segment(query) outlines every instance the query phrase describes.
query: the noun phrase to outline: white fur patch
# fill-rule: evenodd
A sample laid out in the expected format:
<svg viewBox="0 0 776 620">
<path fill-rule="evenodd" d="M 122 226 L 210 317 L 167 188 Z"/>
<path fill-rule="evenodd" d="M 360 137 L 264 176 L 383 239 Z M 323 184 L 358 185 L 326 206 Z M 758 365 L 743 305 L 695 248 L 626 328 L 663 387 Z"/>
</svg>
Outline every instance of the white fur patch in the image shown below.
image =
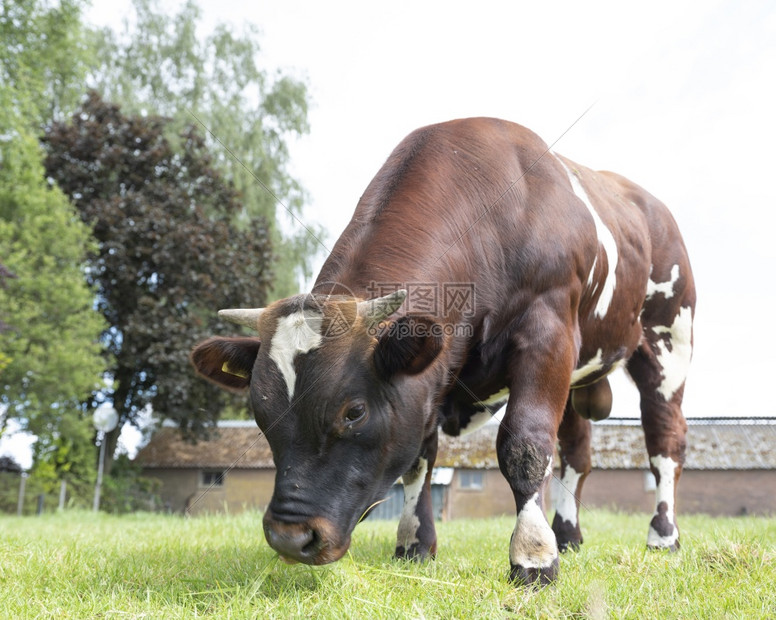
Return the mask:
<svg viewBox="0 0 776 620">
<path fill-rule="evenodd" d="M 475 403 L 475 406 L 488 406 L 501 405 L 505 404 L 508 399 L 509 395 L 509 389 L 505 387 L 500 390 L 482 401 Z"/>
<path fill-rule="evenodd" d="M 666 401 L 670 400 L 685 381 L 688 371 L 692 355 L 692 311 L 690 307 L 681 307 L 671 327 L 655 326 L 651 330 L 656 334 L 668 333 L 671 344 L 670 352 L 664 340 L 657 340 L 657 358 L 663 370 L 663 379 L 658 389 Z"/>
<path fill-rule="evenodd" d="M 594 221 L 598 240 L 605 250 L 608 260 L 608 271 L 593 314 L 600 319 L 604 317 L 608 311 L 613 298 L 616 284 L 616 277 L 615 273 L 619 257 L 617 245 L 612 233 L 605 224 L 592 204 L 587 193 L 576 174 L 567 168 L 561 159 L 557 158 L 566 171 L 574 193 L 587 207 Z M 592 284 L 592 279 L 597 260 L 593 264 L 588 281 L 588 285 Z"/>
<path fill-rule="evenodd" d="M 658 515 L 657 507 L 661 502 L 665 502 L 667 509 L 666 517 L 673 526 L 673 532 L 668 536 L 662 536 L 650 525 L 647 542 L 649 546 L 669 548 L 676 543 L 679 533 L 675 523 L 675 474 L 678 463 L 669 457 L 657 455 L 650 458 L 650 462 L 659 474 L 659 481 L 656 488 L 655 502 L 656 508 L 654 515 Z"/>
<path fill-rule="evenodd" d="M 472 433 L 481 428 L 494 417 L 489 410 L 485 409 L 472 415 L 467 425 L 459 429 L 459 436 L 464 436 Z"/>
<path fill-rule="evenodd" d="M 603 369 L 604 368 L 603 359 L 603 351 L 600 347 L 595 356 L 580 367 L 574 370 L 571 375 L 571 384 L 572 386 L 576 385 L 590 375 Z"/>
<path fill-rule="evenodd" d="M 563 477 L 559 480 L 553 479 L 555 506 L 556 513 L 565 521 L 569 522 L 574 528 L 577 524 L 577 511 L 576 496 L 578 484 L 582 474 L 576 471 L 571 465 L 566 465 Z"/>
<path fill-rule="evenodd" d="M 316 312 L 308 310 L 299 311 L 279 319 L 276 326 L 276 330 L 271 340 L 269 356 L 276 364 L 286 383 L 289 401 L 293 398 L 295 386 L 296 374 L 294 366 L 294 358 L 301 353 L 306 353 L 320 346 L 322 341 L 321 330 L 323 316 Z"/>
<path fill-rule="evenodd" d="M 674 284 L 678 281 L 680 274 L 679 264 L 672 266 L 669 280 L 665 282 L 656 282 L 651 279 L 651 272 L 650 275 L 650 279 L 648 280 L 646 298 L 647 300 L 657 294 L 662 293 L 667 300 L 674 295 Z"/>
<path fill-rule="evenodd" d="M 510 560 L 513 565 L 517 565 L 527 568 L 548 568 L 558 556 L 556 537 L 539 506 L 537 493 L 530 498 L 517 516 L 517 520 L 510 546 Z"/>
<path fill-rule="evenodd" d="M 397 538 L 397 544 L 408 550 L 413 544 L 418 544 L 417 532 L 420 526 L 420 521 L 416 513 L 418 503 L 428 469 L 428 460 L 420 458 L 417 473 L 417 477 L 408 483 L 404 483 L 404 503 L 398 527 Z"/>
<path fill-rule="evenodd" d="M 495 418 L 491 411 L 496 411 L 508 402 L 509 394 L 509 389 L 505 387 L 494 394 L 481 401 L 475 402 L 473 406 L 484 409 L 473 415 L 467 425 L 459 430 L 461 436 L 470 434 L 480 428 L 489 421 Z"/>
</svg>

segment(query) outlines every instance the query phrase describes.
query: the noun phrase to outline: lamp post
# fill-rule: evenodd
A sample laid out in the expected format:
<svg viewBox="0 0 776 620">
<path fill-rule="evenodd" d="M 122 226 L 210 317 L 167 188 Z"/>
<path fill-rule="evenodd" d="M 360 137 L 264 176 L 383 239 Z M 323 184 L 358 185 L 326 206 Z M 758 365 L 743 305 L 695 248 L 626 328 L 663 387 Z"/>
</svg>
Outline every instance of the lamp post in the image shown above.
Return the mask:
<svg viewBox="0 0 776 620">
<path fill-rule="evenodd" d="M 102 407 L 95 410 L 93 417 L 93 423 L 98 432 L 98 438 L 100 441 L 100 449 L 98 465 L 98 470 L 94 496 L 93 511 L 97 512 L 99 510 L 101 489 L 104 467 L 105 452 L 106 434 L 115 429 L 118 423 L 118 415 L 115 409 L 111 407 Z"/>
</svg>

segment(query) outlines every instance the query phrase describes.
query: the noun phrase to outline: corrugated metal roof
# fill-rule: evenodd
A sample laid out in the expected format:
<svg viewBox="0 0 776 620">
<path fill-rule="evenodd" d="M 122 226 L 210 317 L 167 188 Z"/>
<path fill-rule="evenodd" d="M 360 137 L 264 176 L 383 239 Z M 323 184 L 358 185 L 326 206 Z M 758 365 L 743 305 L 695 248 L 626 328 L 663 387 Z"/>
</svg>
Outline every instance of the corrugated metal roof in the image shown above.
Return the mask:
<svg viewBox="0 0 776 620">
<path fill-rule="evenodd" d="M 182 439 L 176 428 L 164 427 L 155 433 L 149 444 L 139 452 L 135 461 L 147 468 L 239 468 L 260 469 L 275 468 L 268 443 L 253 422 L 229 422 L 220 424 L 212 440 L 191 443 Z M 770 418 L 748 419 L 689 419 L 688 444 L 685 468 L 698 470 L 721 469 L 776 469 L 776 419 Z M 599 469 L 648 469 L 643 432 L 637 419 L 610 419 L 593 424 L 593 467 Z M 445 467 L 484 469 L 498 468 L 495 446 L 498 426 L 489 424 L 473 434 L 456 438 L 441 434 L 436 466 Z"/>
</svg>

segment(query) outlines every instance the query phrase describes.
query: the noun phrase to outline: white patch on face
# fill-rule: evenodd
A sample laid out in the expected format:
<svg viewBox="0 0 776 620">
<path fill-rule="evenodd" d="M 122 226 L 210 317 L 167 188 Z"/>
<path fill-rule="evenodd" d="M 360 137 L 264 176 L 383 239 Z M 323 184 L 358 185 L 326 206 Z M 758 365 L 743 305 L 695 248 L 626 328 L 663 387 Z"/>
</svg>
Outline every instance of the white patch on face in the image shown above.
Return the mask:
<svg viewBox="0 0 776 620">
<path fill-rule="evenodd" d="M 510 546 L 510 560 L 513 565 L 517 565 L 527 568 L 548 568 L 558 556 L 558 549 L 555 535 L 547 521 L 538 503 L 538 492 L 530 498 L 517 516 L 517 520 Z"/>
<path fill-rule="evenodd" d="M 276 364 L 286 383 L 289 401 L 293 398 L 295 386 L 296 374 L 294 366 L 294 358 L 301 353 L 306 353 L 320 346 L 322 341 L 321 328 L 323 316 L 316 312 L 307 310 L 297 312 L 281 318 L 277 321 L 276 330 L 271 340 L 269 356 Z"/>
<path fill-rule="evenodd" d="M 420 526 L 420 521 L 416 513 L 416 510 L 428 469 L 428 460 L 421 458 L 417 470 L 417 476 L 411 480 L 403 483 L 404 489 L 404 502 L 397 533 L 397 545 L 408 549 L 414 544 L 418 543 L 417 533 Z"/>
<path fill-rule="evenodd" d="M 568 522 L 574 527 L 577 525 L 577 507 L 575 494 L 582 474 L 576 471 L 571 465 L 566 465 L 564 474 L 561 480 L 553 479 L 555 503 L 555 509 L 560 518 Z"/>
<path fill-rule="evenodd" d="M 667 509 L 666 517 L 673 526 L 673 532 L 668 536 L 662 536 L 650 525 L 648 535 L 647 544 L 656 547 L 670 547 L 676 543 L 679 533 L 675 523 L 675 474 L 678 463 L 669 457 L 657 455 L 650 458 L 651 465 L 659 472 L 659 481 L 656 488 L 656 506 L 655 515 L 658 515 L 657 507 L 661 502 L 665 502 Z"/>
<path fill-rule="evenodd" d="M 678 281 L 680 273 L 679 265 L 677 264 L 672 267 L 669 280 L 665 282 L 654 282 L 651 278 L 651 273 L 648 281 L 646 299 L 648 300 L 658 293 L 662 293 L 667 300 L 674 295 L 674 284 Z"/>
<path fill-rule="evenodd" d="M 618 263 L 618 250 L 616 242 L 612 233 L 604 223 L 590 201 L 589 197 L 579 179 L 560 159 L 556 158 L 566 171 L 574 193 L 587 207 L 594 221 L 598 241 L 604 247 L 608 260 L 608 271 L 594 311 L 594 315 L 601 320 L 607 313 L 614 294 L 616 283 L 615 271 Z M 597 260 L 593 263 L 587 285 L 592 285 L 592 280 Z"/>
<path fill-rule="evenodd" d="M 663 369 L 663 379 L 658 390 L 665 400 L 669 401 L 685 381 L 688 371 L 692 355 L 692 311 L 690 307 L 681 307 L 671 327 L 655 326 L 650 329 L 656 334 L 669 334 L 671 345 L 670 352 L 664 340 L 658 340 L 656 344 L 658 361 Z"/>
</svg>

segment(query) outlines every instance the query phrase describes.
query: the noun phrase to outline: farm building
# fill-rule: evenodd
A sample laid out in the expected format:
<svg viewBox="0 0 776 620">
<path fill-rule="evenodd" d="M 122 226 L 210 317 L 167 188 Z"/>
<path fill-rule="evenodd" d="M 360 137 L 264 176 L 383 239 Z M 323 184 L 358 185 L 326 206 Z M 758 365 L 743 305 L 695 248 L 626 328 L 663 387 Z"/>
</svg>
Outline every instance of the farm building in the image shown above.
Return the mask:
<svg viewBox="0 0 776 620">
<path fill-rule="evenodd" d="M 136 457 L 146 476 L 160 479 L 162 501 L 171 511 L 196 513 L 264 509 L 271 498 L 275 471 L 269 446 L 253 422 L 226 422 L 219 424 L 212 440 L 194 444 L 184 441 L 174 427 L 162 427 Z M 776 418 L 738 419 L 689 419 L 688 448 L 684 472 L 679 485 L 679 511 L 686 513 L 698 512 L 714 515 L 776 514 Z M 514 513 L 512 494 L 498 467 L 495 450 L 496 424 L 489 424 L 473 434 L 458 439 L 441 435 L 433 486 L 434 509 L 440 519 L 493 516 Z M 651 512 L 654 507 L 654 479 L 649 471 L 642 431 L 638 421 L 633 419 L 611 419 L 593 424 L 593 471 L 585 483 L 582 500 L 587 507 L 612 507 L 627 511 Z M 402 499 L 401 486 L 397 485 L 370 518 L 398 518 Z M 550 502 L 555 488 L 551 484 Z"/>
</svg>

